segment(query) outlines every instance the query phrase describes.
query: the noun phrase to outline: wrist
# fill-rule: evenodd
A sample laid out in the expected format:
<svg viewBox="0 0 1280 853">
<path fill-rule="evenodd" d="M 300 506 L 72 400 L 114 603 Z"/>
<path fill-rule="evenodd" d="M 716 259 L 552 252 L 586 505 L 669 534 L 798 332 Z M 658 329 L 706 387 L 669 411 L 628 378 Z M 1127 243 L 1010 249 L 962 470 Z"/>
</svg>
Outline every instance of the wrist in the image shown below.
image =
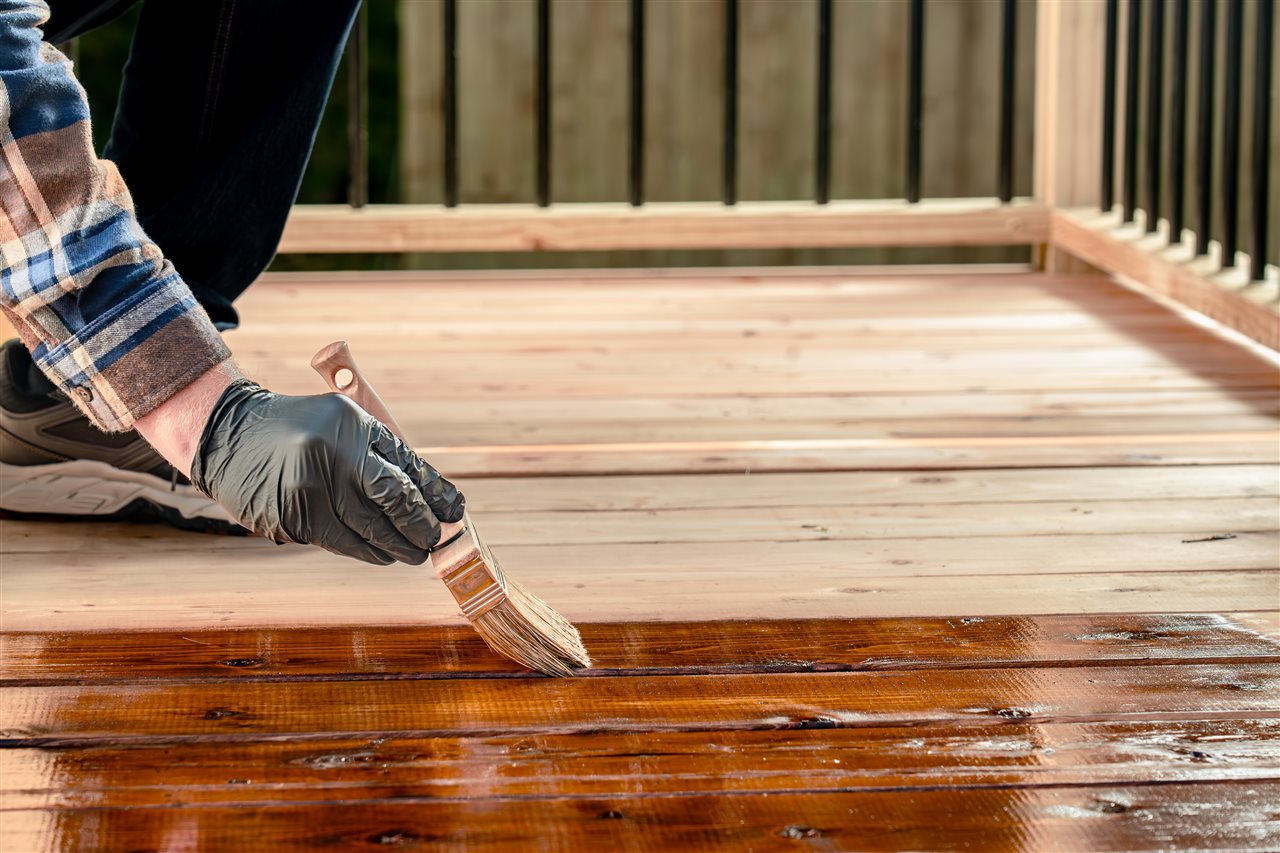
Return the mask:
<svg viewBox="0 0 1280 853">
<path fill-rule="evenodd" d="M 154 449 L 185 476 L 189 476 L 194 455 L 199 441 L 212 410 L 227 387 L 242 376 L 234 361 L 229 359 L 212 368 L 134 423 L 137 431 Z"/>
</svg>

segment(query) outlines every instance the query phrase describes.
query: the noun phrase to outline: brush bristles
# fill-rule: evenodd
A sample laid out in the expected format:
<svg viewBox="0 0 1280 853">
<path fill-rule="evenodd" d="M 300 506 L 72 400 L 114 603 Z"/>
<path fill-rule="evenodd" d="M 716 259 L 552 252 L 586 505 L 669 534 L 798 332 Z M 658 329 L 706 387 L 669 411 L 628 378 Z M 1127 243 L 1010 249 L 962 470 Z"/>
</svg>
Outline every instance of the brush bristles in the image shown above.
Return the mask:
<svg viewBox="0 0 1280 853">
<path fill-rule="evenodd" d="M 483 548 L 486 565 L 506 593 L 506 600 L 472 620 L 472 625 L 494 651 L 525 666 L 551 676 L 574 676 L 574 667 L 585 668 L 591 665 L 588 653 L 576 628 L 542 600 L 518 583 L 506 577 L 488 549 Z"/>
<path fill-rule="evenodd" d="M 570 622 L 521 585 L 505 576 L 498 562 L 479 539 L 468 518 L 466 535 L 440 552 L 437 570 L 472 625 L 493 651 L 525 666 L 551 676 L 572 676 L 575 668 L 586 668 L 592 664 L 578 632 Z M 478 571 L 493 582 L 487 583 Z"/>
</svg>

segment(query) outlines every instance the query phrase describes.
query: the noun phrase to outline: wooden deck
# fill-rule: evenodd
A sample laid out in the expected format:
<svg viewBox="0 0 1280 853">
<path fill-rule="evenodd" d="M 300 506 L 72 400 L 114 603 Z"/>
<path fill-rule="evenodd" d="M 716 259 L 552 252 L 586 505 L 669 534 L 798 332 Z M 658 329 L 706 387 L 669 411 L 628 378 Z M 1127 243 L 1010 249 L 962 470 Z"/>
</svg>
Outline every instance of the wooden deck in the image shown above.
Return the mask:
<svg viewBox="0 0 1280 853">
<path fill-rule="evenodd" d="M 1275 364 L 1102 277 L 1034 274 L 991 268 L 963 272 L 756 271 L 474 276 L 335 274 L 267 278 L 243 299 L 244 328 L 229 337 L 248 372 L 284 392 L 319 392 L 307 362 L 319 345 L 344 337 L 420 450 L 465 489 L 471 511 L 506 568 L 579 624 L 599 666 L 579 680 L 535 678 L 492 656 L 458 617 L 446 591 L 419 567 L 373 568 L 306 549 L 142 527 L 3 522 L 0 849 L 15 851 L 398 849 L 545 850 L 1273 850 L 1280 846 L 1280 377 Z"/>
</svg>

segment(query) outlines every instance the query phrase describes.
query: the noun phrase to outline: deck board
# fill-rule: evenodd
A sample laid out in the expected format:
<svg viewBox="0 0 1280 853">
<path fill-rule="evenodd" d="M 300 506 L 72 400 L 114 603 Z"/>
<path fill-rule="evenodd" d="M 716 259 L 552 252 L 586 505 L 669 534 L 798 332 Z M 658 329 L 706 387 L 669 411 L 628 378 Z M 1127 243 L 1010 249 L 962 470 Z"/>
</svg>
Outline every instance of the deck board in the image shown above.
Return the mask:
<svg viewBox="0 0 1280 853">
<path fill-rule="evenodd" d="M 600 797 L 504 800 L 485 798 L 356 801 L 296 806 L 89 809 L 0 813 L 0 831 L 24 850 L 50 850 L 49 841 L 91 837 L 112 850 L 147 849 L 159 840 L 173 846 L 198 843 L 214 850 L 265 849 L 276 851 L 395 848 L 478 849 L 524 853 L 535 842 L 572 850 L 795 850 L 802 844 L 820 849 L 880 851 L 915 850 L 1033 849 L 1040 851 L 1226 850 L 1271 853 L 1279 827 L 1274 804 L 1280 797 L 1280 784 L 1269 781 L 1049 788 L 994 788 L 822 793 L 706 794 L 675 797 Z"/>
<path fill-rule="evenodd" d="M 580 624 L 598 667 L 579 680 L 545 680 L 494 656 L 460 620 L 449 596 L 421 567 L 368 567 L 304 548 L 119 524 L 0 521 L 0 847 L 22 851 L 176 849 L 794 850 L 799 849 L 1273 850 L 1280 830 L 1280 372 L 1277 359 L 1243 348 L 1100 277 L 1005 272 L 654 271 L 600 274 L 302 274 L 267 277 L 239 302 L 245 325 L 228 338 L 250 374 L 287 393 L 319 392 L 307 360 L 324 343 L 344 337 L 416 446 L 461 484 L 480 529 L 511 572 Z"/>
<path fill-rule="evenodd" d="M 9 808 L 62 810 L 94 807 L 108 797 L 115 807 L 232 806 L 414 798 L 633 797 L 724 792 L 730 785 L 738 792 L 840 792 L 909 789 L 1088 785 L 1102 776 L 1112 783 L 1280 780 L 1280 719 L 1232 720 L 1061 722 L 983 726 L 926 723 L 913 725 L 907 734 L 899 727 L 750 731 L 609 733 L 459 737 L 345 739 L 321 743 L 268 741 L 184 745 L 181 763 L 172 765 L 173 746 L 90 746 L 73 750 L 16 749 L 0 752 L 0 776 Z M 50 786 L 51 779 L 75 779 L 75 786 Z"/>
<path fill-rule="evenodd" d="M 867 670 L 1167 664 L 1280 658 L 1279 613 L 1271 612 L 1231 614 L 1118 614 L 1005 617 L 958 616 L 927 619 L 837 619 L 670 622 L 582 623 L 581 631 L 595 658 L 585 677 L 768 672 L 827 672 Z M 177 682 L 535 677 L 532 673 L 489 651 L 474 631 L 465 626 L 359 626 L 344 627 L 116 632 L 11 632 L 3 635 L 4 655 L 0 662 L 0 685 L 32 685 Z"/>
</svg>

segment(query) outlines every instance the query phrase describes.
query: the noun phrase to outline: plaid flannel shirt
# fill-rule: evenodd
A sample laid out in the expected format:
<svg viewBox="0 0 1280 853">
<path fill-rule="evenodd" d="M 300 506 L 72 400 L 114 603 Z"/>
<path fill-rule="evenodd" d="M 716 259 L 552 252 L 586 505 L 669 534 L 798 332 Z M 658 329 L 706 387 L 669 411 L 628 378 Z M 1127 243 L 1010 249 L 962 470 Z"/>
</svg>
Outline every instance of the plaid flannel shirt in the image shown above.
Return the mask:
<svg viewBox="0 0 1280 853">
<path fill-rule="evenodd" d="M 98 159 L 93 148 L 88 103 L 66 57 L 42 39 L 41 28 L 50 15 L 46 3 L 27 0 L 0 0 L 0 305 L 45 374 L 102 430 L 122 431 L 212 367 L 231 357 L 228 348 L 180 276 L 138 225 L 129 194 L 114 163 Z"/>
</svg>

